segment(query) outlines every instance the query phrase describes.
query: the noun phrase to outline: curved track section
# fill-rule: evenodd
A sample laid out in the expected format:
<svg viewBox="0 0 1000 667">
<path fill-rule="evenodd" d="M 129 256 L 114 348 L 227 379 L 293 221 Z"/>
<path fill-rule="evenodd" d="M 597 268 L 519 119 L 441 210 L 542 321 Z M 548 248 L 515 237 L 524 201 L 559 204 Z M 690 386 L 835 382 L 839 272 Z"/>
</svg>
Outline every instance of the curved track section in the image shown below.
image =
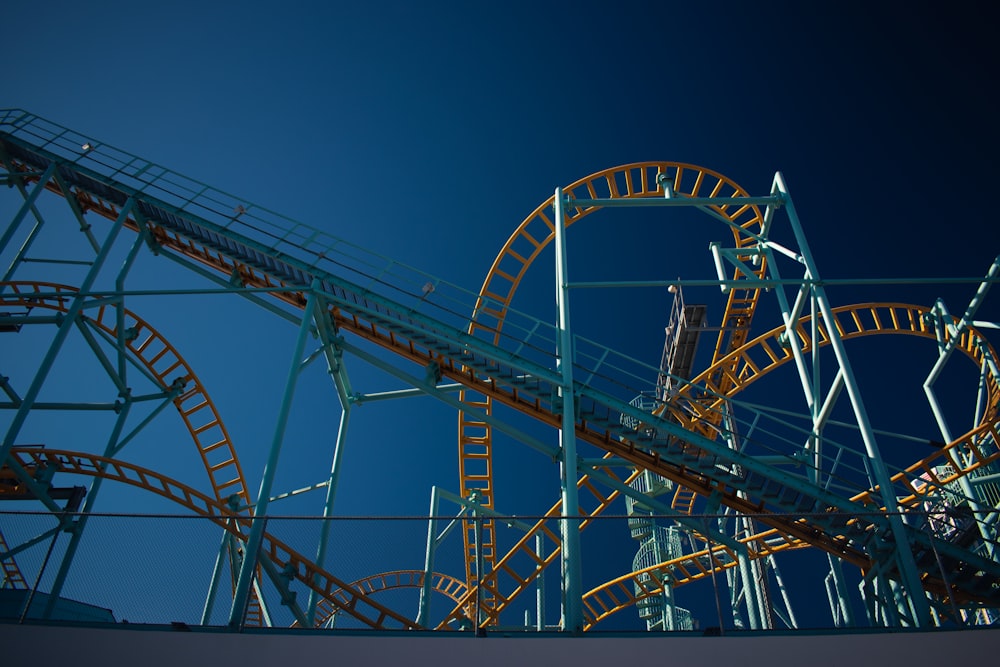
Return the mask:
<svg viewBox="0 0 1000 667">
<path fill-rule="evenodd" d="M 746 231 L 759 232 L 764 221 L 757 207 L 739 203 L 738 198 L 748 196 L 747 191 L 720 173 L 690 164 L 674 162 L 642 162 L 624 165 L 597 172 L 574 182 L 562 190 L 566 195 L 578 199 L 663 197 L 668 180 L 673 194 L 685 197 L 732 197 L 735 203 L 710 207 L 714 213 L 730 223 L 737 248 L 748 248 L 757 241 Z M 554 224 L 549 214 L 554 202 L 554 195 L 537 207 L 516 229 L 498 254 L 481 287 L 469 333 L 499 343 L 504 322 L 516 291 L 531 264 L 554 239 Z M 458 416 L 458 431 L 461 496 L 468 498 L 474 493 L 479 503 L 494 509 L 494 490 L 492 474 L 492 429 L 488 423 L 461 411 Z M 760 290 L 735 287 L 730 290 L 721 330 L 717 339 L 713 361 L 745 342 Z M 466 558 L 466 573 L 471 586 L 476 579 L 475 526 L 466 520 L 463 533 Z M 482 555 L 488 571 L 496 567 L 496 549 L 493 520 L 482 520 Z M 490 395 L 463 390 L 459 399 L 472 409 L 491 414 L 493 406 Z M 567 209 L 565 223 L 567 227 L 597 210 L 593 207 L 571 207 Z M 727 366 L 717 371 L 716 383 L 726 387 L 728 381 Z M 762 260 L 756 268 L 756 277 L 762 278 L 767 268 Z M 747 278 L 742 272 L 734 271 L 734 280 Z M 492 592 L 488 592 L 486 606 L 492 603 Z"/>
<path fill-rule="evenodd" d="M 36 469 L 40 466 L 54 466 L 59 472 L 97 477 L 130 485 L 156 494 L 180 505 L 200 516 L 207 517 L 239 539 L 245 540 L 252 518 L 245 515 L 234 515 L 224 504 L 189 486 L 148 469 L 121 461 L 85 453 L 51 449 L 14 447 L 11 455 L 26 469 Z M 417 625 L 403 616 L 369 598 L 366 592 L 317 567 L 307 558 L 272 536 L 265 533 L 261 549 L 262 554 L 310 589 L 314 590 L 342 611 L 372 628 L 383 629 L 416 629 Z"/>
<path fill-rule="evenodd" d="M 718 413 L 723 402 L 741 391 L 760 377 L 777 367 L 793 360 L 791 350 L 783 341 L 785 327 L 778 327 L 729 353 L 678 390 L 678 399 L 662 408 L 688 427 L 708 420 Z M 843 340 L 881 334 L 905 334 L 936 340 L 937 335 L 932 325 L 930 309 L 914 305 L 895 303 L 869 303 L 834 308 L 835 329 Z M 956 348 L 981 366 L 987 355 L 995 359 L 995 353 L 987 340 L 976 329 L 968 328 L 961 333 Z M 795 329 L 800 348 L 804 354 L 829 343 L 828 323 L 822 320 L 817 323 L 817 338 L 814 342 L 810 332 L 811 316 L 801 317 Z M 995 376 L 987 377 L 988 405 L 980 424 L 992 421 L 997 414 L 1000 391 Z M 714 397 L 708 401 L 690 400 L 694 393 Z M 720 374 L 726 381 L 720 382 Z"/>
<path fill-rule="evenodd" d="M 126 349 L 164 393 L 173 391 L 177 394 L 172 402 L 188 430 L 201 458 L 216 498 L 221 503 L 229 502 L 241 507 L 248 507 L 251 502 L 245 479 L 230 437 L 214 405 L 197 376 L 169 341 L 135 313 L 123 308 L 122 319 Z M 77 295 L 77 288 L 53 283 L 14 281 L 0 284 L 6 291 L 0 293 L 0 305 L 5 307 L 44 308 L 66 313 L 70 303 Z M 94 309 L 88 309 L 84 320 L 113 340 L 118 337 L 118 310 L 116 305 L 101 305 Z M 256 592 L 251 590 L 245 619 L 248 625 L 261 627 L 264 618 Z"/>
<path fill-rule="evenodd" d="M 980 447 L 984 435 L 997 438 L 1000 391 L 995 377 L 988 375 L 986 409 L 978 427 L 892 476 L 902 506 L 918 510 L 929 492 L 947 485 L 998 459 L 998 453 Z M 668 576 L 674 588 L 737 565 L 736 555 L 729 547 L 718 545 L 622 576 L 588 592 L 583 600 L 588 628 L 613 614 L 662 591 L 654 582 Z M 928 319 L 929 309 L 902 303 L 870 303 L 834 308 L 837 331 L 844 340 L 879 335 L 908 335 L 936 341 L 936 334 Z M 725 398 L 731 398 L 755 381 L 791 360 L 791 354 L 781 342 L 784 326 L 758 337 L 720 362 L 736 370 L 727 394 L 717 394 L 716 410 Z M 780 540 L 775 544 L 776 531 L 770 530 L 739 541 L 748 546 L 746 552 L 751 559 L 766 557 L 776 552 L 809 545 L 795 541 Z M 977 330 L 971 328 L 963 331 L 956 348 L 977 365 L 982 365 L 987 357 L 996 358 L 992 346 Z M 821 324 L 815 344 L 809 334 L 810 317 L 802 317 L 795 330 L 805 351 L 829 344 L 829 334 Z M 711 392 L 712 369 L 708 369 L 679 391 L 678 400 L 699 388 Z M 866 505 L 878 505 L 874 490 L 868 490 L 850 499 Z M 712 404 L 691 402 L 692 409 L 706 407 Z M 950 475 L 938 474 L 941 469 L 952 470 Z M 685 412 L 677 410 L 677 418 L 684 418 Z"/>
<path fill-rule="evenodd" d="M 398 570 L 369 576 L 351 583 L 351 589 L 364 592 L 367 596 L 389 590 L 404 589 L 422 589 L 426 579 L 424 570 Z M 452 576 L 433 571 L 430 576 L 430 590 L 446 597 L 456 604 L 463 598 L 468 589 L 465 583 Z M 317 606 L 316 627 L 322 627 L 340 610 L 324 598 Z M 343 592 L 335 591 L 332 597 L 336 598 Z"/>
<path fill-rule="evenodd" d="M 149 373 L 163 391 L 168 392 L 178 388 L 180 392 L 173 402 L 199 452 L 210 481 L 216 501 L 222 503 L 234 500 L 238 506 L 246 507 L 252 503 L 232 441 L 214 404 L 194 372 L 173 346 L 147 322 L 128 309 L 124 309 L 125 340 L 128 351 Z M 0 293 L 0 304 L 4 307 L 45 308 L 65 313 L 78 292 L 75 288 L 60 284 L 37 282 L 8 282 L 1 285 L 11 291 Z M 113 340 L 118 337 L 117 308 L 113 305 L 102 305 L 87 310 L 84 319 Z"/>
<path fill-rule="evenodd" d="M 180 392 L 173 402 L 189 431 L 203 461 L 218 505 L 224 506 L 234 503 L 238 506 L 250 506 L 249 493 L 231 440 L 214 405 L 197 376 L 172 345 L 147 322 L 128 309 L 124 309 L 124 321 L 127 334 L 127 348 L 165 392 L 178 387 Z M 73 287 L 52 283 L 16 281 L 2 284 L 11 291 L 0 293 L 0 305 L 5 307 L 46 308 L 65 313 L 78 291 Z M 350 588 L 365 595 L 393 588 L 423 586 L 423 571 L 399 571 L 375 575 L 351 584 Z M 117 315 L 115 305 L 103 305 L 86 311 L 94 315 L 83 318 L 112 339 L 117 337 Z M 448 575 L 435 573 L 432 578 L 432 590 L 454 599 L 464 593 L 465 585 Z M 27 587 L 13 559 L 2 561 L 6 585 L 12 587 Z M 248 623 L 259 625 L 262 619 L 255 592 L 251 591 L 253 597 L 248 614 Z M 323 598 L 319 606 L 327 619 L 340 608 L 328 598 Z M 336 600 L 351 599 L 342 588 L 333 593 Z M 0 533 L 0 551 L 8 550 Z M 111 478 L 124 481 L 120 474 Z"/>
<path fill-rule="evenodd" d="M 780 341 L 786 327 L 776 327 L 719 360 L 678 392 L 677 397 L 668 407 L 678 420 L 708 419 L 711 409 L 718 410 L 722 401 L 733 397 L 757 380 L 794 359 L 790 349 Z M 891 477 L 905 506 L 917 509 L 928 493 L 1000 458 L 1000 450 L 981 447 L 984 437 L 997 439 L 1000 387 L 991 375 L 987 382 L 987 409 L 978 427 Z M 711 546 L 711 566 L 709 549 L 619 577 L 588 592 L 584 597 L 585 621 L 588 627 L 660 591 L 647 574 L 661 578 L 669 572 L 675 587 L 736 565 L 736 554 L 729 546 Z M 481 584 L 497 600 L 487 619 L 493 622 L 510 602 L 529 587 L 545 567 L 556 561 L 560 546 L 558 535 L 540 521 L 502 558 Z M 844 340 L 881 335 L 908 335 L 937 341 L 935 331 L 928 323 L 929 308 L 899 303 L 867 303 L 835 308 L 836 328 Z M 808 546 L 808 542 L 772 529 L 739 540 L 752 560 L 790 549 Z M 963 331 L 956 349 L 978 365 L 996 355 L 990 344 L 975 328 Z M 545 535 L 552 550 L 542 562 L 533 556 L 532 545 L 536 532 Z M 809 316 L 800 319 L 796 328 L 805 352 L 813 348 Z M 868 489 L 849 500 L 866 505 L 875 504 L 874 491 Z M 722 371 L 728 378 L 726 395 L 712 388 L 710 384 Z M 463 620 L 463 602 L 457 605 L 441 627 Z M 513 561 L 525 562 L 526 555 L 538 564 L 530 571 L 515 571 Z M 829 343 L 829 334 L 821 324 L 815 345 L 822 347 Z M 685 400 L 695 391 L 715 397 L 715 402 Z M 597 516 L 618 494 L 614 492 L 588 516 Z M 550 520 L 562 515 L 559 501 L 544 515 Z M 954 473 L 943 478 L 934 471 L 946 463 Z M 587 478 L 581 478 L 580 489 L 589 488 L 601 498 Z M 467 595 L 475 595 L 474 586 Z M 681 410 L 681 403 L 691 407 Z"/>
</svg>

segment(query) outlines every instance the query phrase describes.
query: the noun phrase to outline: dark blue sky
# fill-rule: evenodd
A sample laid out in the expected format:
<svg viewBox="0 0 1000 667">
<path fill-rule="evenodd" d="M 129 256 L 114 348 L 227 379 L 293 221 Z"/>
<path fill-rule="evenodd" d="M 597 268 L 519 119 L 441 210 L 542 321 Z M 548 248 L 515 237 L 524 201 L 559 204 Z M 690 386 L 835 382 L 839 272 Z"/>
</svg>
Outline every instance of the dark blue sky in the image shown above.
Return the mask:
<svg viewBox="0 0 1000 667">
<path fill-rule="evenodd" d="M 814 3 L 522 2 L 337 3 L 175 2 L 152 8 L 129 2 L 55 2 L 42 9 L 18 2 L 5 9 L 7 65 L 0 76 L 0 107 L 19 107 L 475 291 L 510 232 L 555 188 L 606 167 L 642 160 L 679 160 L 719 170 L 755 194 L 765 193 L 776 170 L 783 171 L 824 278 L 981 276 L 1000 250 L 992 199 L 1000 173 L 994 158 L 1000 145 L 993 102 L 998 56 L 985 3 L 956 3 L 930 10 L 921 3 Z M 287 367 L 293 328 L 242 305 L 220 315 L 214 300 L 160 303 L 144 314 L 192 361 L 232 432 L 254 490 Z M 355 417 L 340 513 L 423 514 L 431 483 L 456 489 L 454 411 L 421 398 L 422 403 Z M 728 241 L 728 235 L 623 221 L 601 226 L 595 219 L 571 237 L 570 277 L 613 276 L 636 279 L 713 276 L 706 240 Z M 588 330 L 581 333 L 656 364 L 669 300 L 662 291 L 633 294 L 574 293 Z M 320 481 L 329 465 L 329 448 L 312 446 L 320 437 L 331 443 L 340 408 L 321 372 L 298 393 L 307 397 L 295 418 L 277 480 L 281 491 Z M 526 515 L 545 511 L 558 494 L 556 468 L 536 453 L 509 442 L 497 462 L 497 508 Z M 965 308 L 974 286 L 830 290 L 834 301 L 946 299 L 954 313 Z M 514 304 L 540 317 L 552 318 L 551 264 L 544 264 Z M 878 425 L 891 428 L 908 409 L 883 376 L 873 381 Z M 139 279 L 163 287 L 192 284 L 192 279 L 153 260 L 142 265 Z M 396 386 L 355 363 L 357 390 L 380 391 Z M 132 455 L 153 468 L 184 468 L 153 446 Z M 29 424 L 28 437 L 49 441 L 48 424 Z M 979 318 L 998 320 L 995 298 Z"/>
</svg>

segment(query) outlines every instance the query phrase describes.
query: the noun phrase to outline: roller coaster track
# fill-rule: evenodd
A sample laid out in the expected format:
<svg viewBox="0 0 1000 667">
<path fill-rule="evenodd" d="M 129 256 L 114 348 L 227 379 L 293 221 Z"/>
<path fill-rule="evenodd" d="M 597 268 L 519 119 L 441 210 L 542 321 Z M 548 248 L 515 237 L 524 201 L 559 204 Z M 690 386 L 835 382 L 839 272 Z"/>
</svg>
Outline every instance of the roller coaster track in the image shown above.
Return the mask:
<svg viewBox="0 0 1000 667">
<path fill-rule="evenodd" d="M 902 505 L 917 510 L 928 494 L 999 459 L 998 441 L 1000 388 L 994 376 L 987 376 L 987 407 L 978 427 L 891 477 Z M 706 566 L 708 550 L 621 576 L 587 593 L 584 599 L 587 627 L 662 590 L 656 583 L 668 573 L 675 587 L 736 564 L 736 553 L 729 547 L 720 544 L 711 550 L 715 568 Z M 546 527 L 544 522 L 561 516 L 561 502 L 557 502 L 545 515 L 546 519 L 535 524 L 480 583 L 498 601 L 482 622 L 494 621 L 513 599 L 529 587 L 545 567 L 556 561 L 560 546 L 558 535 Z M 701 391 L 719 375 L 719 368 L 725 369 L 730 387 L 724 396 L 707 390 L 704 394 L 717 397 L 715 405 L 735 396 L 757 380 L 794 359 L 789 346 L 781 344 L 783 326 L 762 335 L 724 357 L 680 389 L 672 406 L 680 419 L 689 413 L 678 408 L 689 394 Z M 844 340 L 881 335 L 904 335 L 936 340 L 935 330 L 929 322 L 929 308 L 897 303 L 871 303 L 834 308 L 836 328 Z M 774 529 L 740 539 L 752 560 L 806 544 L 799 539 Z M 979 366 L 996 354 L 988 341 L 973 327 L 962 332 L 956 348 Z M 545 535 L 553 543 L 544 562 L 534 556 L 532 539 L 537 532 Z M 795 328 L 805 353 L 815 345 L 809 333 L 810 317 L 802 317 Z M 878 503 L 871 489 L 852 496 L 851 501 L 870 507 Z M 442 623 L 442 627 L 462 621 L 464 599 Z M 513 564 L 515 558 L 539 562 L 531 571 L 515 571 Z M 827 330 L 820 324 L 816 346 L 825 347 L 830 341 Z M 693 414 L 714 404 L 704 399 L 691 402 Z M 611 495 L 588 515 L 593 516 L 604 510 L 616 494 Z M 589 487 L 600 501 L 601 495 L 582 477 L 579 488 Z M 946 477 L 935 472 L 945 465 L 954 472 Z M 476 594 L 473 586 L 467 596 Z"/>
<path fill-rule="evenodd" d="M 175 395 L 172 402 L 182 419 L 198 451 L 210 481 L 215 498 L 220 503 L 231 503 L 238 507 L 250 507 L 251 501 L 234 446 L 217 410 L 197 376 L 171 343 L 147 322 L 128 309 L 123 309 L 122 322 L 126 347 L 134 360 L 138 361 L 161 390 Z M 61 284 L 17 281 L 1 284 L 11 291 L 0 294 L 0 302 L 4 307 L 45 308 L 65 313 L 78 292 L 75 288 Z M 113 341 L 118 336 L 118 314 L 116 305 L 104 304 L 88 310 L 83 319 Z M 248 625 L 259 626 L 263 623 L 263 615 L 256 591 L 252 591 L 245 618 Z"/>
<path fill-rule="evenodd" d="M 498 345 L 506 316 L 517 289 L 532 263 L 554 239 L 554 224 L 549 216 L 554 200 L 554 195 L 542 203 L 522 222 L 506 242 L 494 261 L 480 290 L 469 332 Z M 592 174 L 567 186 L 563 191 L 572 198 L 638 198 L 664 196 L 664 178 L 670 178 L 673 193 L 682 197 L 716 196 L 745 197 L 748 192 L 721 174 L 695 165 L 673 162 L 644 162 L 624 165 Z M 458 417 L 458 429 L 461 495 L 466 498 L 475 493 L 480 504 L 492 509 L 494 505 L 492 453 L 492 429 L 487 422 L 460 411 Z M 727 306 L 713 356 L 713 364 L 724 354 L 739 347 L 745 342 L 759 295 L 760 289 L 735 287 L 729 291 Z M 733 205 L 712 206 L 713 212 L 731 222 L 737 248 L 745 248 L 756 242 L 752 235 L 741 233 L 764 224 L 758 208 L 735 201 Z M 464 534 L 467 578 L 470 585 L 477 580 L 474 524 L 466 520 Z M 483 561 L 488 572 L 496 567 L 493 521 L 482 520 Z M 491 396 L 466 390 L 460 393 L 459 399 L 472 409 L 491 415 L 493 406 Z M 593 207 L 570 207 L 564 220 L 567 227 L 597 210 Z M 716 384 L 728 387 L 731 368 L 716 367 Z M 688 494 L 688 509 L 695 499 L 685 487 L 679 485 L 677 494 Z M 758 279 L 765 275 L 766 263 L 761 261 L 755 270 Z M 492 603 L 493 591 L 487 591 L 483 605 L 488 608 Z M 739 280 L 748 277 L 736 270 L 733 278 Z M 718 418 L 714 417 L 707 423 L 714 424 Z M 705 434 L 706 426 L 699 426 Z"/>
<path fill-rule="evenodd" d="M 987 406 L 979 425 L 966 434 L 892 476 L 901 506 L 918 511 L 929 494 L 999 459 L 1000 451 L 983 449 L 983 442 L 998 440 L 1000 391 L 996 377 L 987 375 Z M 728 546 L 720 545 L 622 576 L 588 592 L 584 599 L 587 627 L 662 590 L 655 582 L 667 579 L 675 586 L 707 576 L 714 570 L 736 566 L 736 555 Z M 890 303 L 886 304 L 861 304 L 834 309 L 837 331 L 844 340 L 874 335 L 901 334 L 936 340 L 936 333 L 930 322 L 928 309 L 906 304 Z M 785 327 L 779 327 L 755 339 L 723 361 L 730 367 L 738 369 L 726 397 L 732 397 L 753 382 L 791 359 L 791 354 L 780 340 Z M 956 348 L 978 365 L 997 357 L 989 342 L 974 327 L 961 332 Z M 788 548 L 797 548 L 801 543 L 782 541 L 776 548 L 767 541 L 777 536 L 776 531 L 768 531 L 739 541 L 752 546 L 746 550 L 751 558 L 760 558 Z M 809 317 L 800 318 L 796 331 L 804 350 L 809 351 L 815 345 L 809 333 Z M 878 504 L 874 490 L 868 490 L 850 499 L 869 506 Z M 713 375 L 706 370 L 681 391 L 688 392 L 700 383 L 709 384 Z M 821 324 L 818 328 L 818 346 L 829 344 L 829 334 Z M 715 564 L 714 568 L 705 565 L 709 558 Z M 943 475 L 940 470 L 949 470 L 951 474 Z"/>
<path fill-rule="evenodd" d="M 274 246 L 285 244 L 284 251 L 246 235 L 248 228 L 212 221 L 193 212 L 195 197 L 174 205 L 152 194 L 154 182 L 137 188 L 134 182 L 144 170 L 130 167 L 128 183 L 75 164 L 30 143 L 0 134 L 9 171 L 22 183 L 35 183 L 55 168 L 61 178 L 43 186 L 74 201 L 80 209 L 116 219 L 128 201 L 137 202 L 136 214 L 126 219 L 126 226 L 149 236 L 161 251 L 173 251 L 240 280 L 243 286 L 274 289 L 274 297 L 299 308 L 304 304 L 306 289 L 322 295 L 325 310 L 340 333 L 353 334 L 466 386 L 468 390 L 513 408 L 557 429 L 562 420 L 553 401 L 560 380 L 549 365 L 515 354 L 470 334 L 471 323 L 458 328 L 348 280 L 348 267 L 332 274 L 320 266 L 324 253 L 313 253 L 309 262 L 305 246 L 288 242 L 288 234 L 273 237 Z M 789 475 L 659 416 L 646 413 L 595 387 L 577 384 L 581 415 L 576 423 L 577 437 L 636 467 L 648 469 L 738 511 L 754 515 L 775 529 L 781 539 L 805 541 L 865 570 L 873 564 L 866 547 L 873 535 L 885 532 L 884 518 L 864 513 L 870 507 L 817 487 L 795 482 Z M 967 565 L 962 580 L 946 585 L 928 573 L 923 584 L 938 595 L 985 601 L 996 599 L 1000 565 L 966 550 L 913 529 L 907 534 L 914 549 L 933 550 Z M 948 446 L 972 451 L 976 466 L 997 459 L 996 424 L 990 422 Z M 307 569 L 304 559 L 270 543 L 268 551 L 273 560 Z M 712 385 L 719 388 L 743 376 L 743 371 L 733 370 Z M 622 415 L 643 422 L 643 429 L 622 425 Z M 738 365 L 745 357 L 731 351 L 722 357 Z M 386 609 L 377 620 L 400 618 Z M 333 587 L 321 587 L 326 596 L 333 594 Z M 479 333 L 490 328 L 479 322 Z"/>
<path fill-rule="evenodd" d="M 172 344 L 147 322 L 128 309 L 124 309 L 124 325 L 127 350 L 148 372 L 160 389 L 167 393 L 177 392 L 173 402 L 196 446 L 209 478 L 214 496 L 219 503 L 234 502 L 240 507 L 249 507 L 252 503 L 234 446 L 215 406 L 198 377 Z M 74 287 L 53 283 L 17 281 L 0 284 L 10 291 L 0 293 L 0 305 L 6 308 L 45 308 L 65 313 L 78 292 Z M 118 335 L 116 304 L 102 304 L 86 310 L 83 319 L 113 341 Z"/>
<path fill-rule="evenodd" d="M 51 465 L 61 472 L 98 477 L 140 488 L 175 502 L 196 514 L 208 518 L 244 542 L 253 518 L 245 515 L 234 515 L 227 505 L 187 485 L 154 471 L 119 460 L 86 453 L 34 447 L 15 447 L 10 454 L 20 465 L 29 470 Z M 366 591 L 340 579 L 318 567 L 307 558 L 269 534 L 265 534 L 261 550 L 263 555 L 284 568 L 284 572 L 291 574 L 305 586 L 317 592 L 340 610 L 372 628 L 416 629 L 416 625 L 407 618 L 369 598 Z"/>
<path fill-rule="evenodd" d="M 363 592 L 366 596 L 397 589 L 422 589 L 426 579 L 425 570 L 397 570 L 369 576 L 351 583 L 351 590 Z M 452 576 L 433 571 L 430 576 L 430 590 L 446 597 L 457 603 L 464 597 L 467 590 L 465 583 Z M 316 627 L 324 627 L 340 609 L 325 597 L 317 606 Z M 342 597 L 342 591 L 335 591 L 331 597 L 336 600 Z"/>
<path fill-rule="evenodd" d="M 2 567 L 3 577 L 0 581 L 0 588 L 9 588 L 22 589 L 27 588 L 27 584 L 13 556 L 0 560 L 0 569 Z M 9 551 L 9 548 L 1 530 L 0 532 L 0 553 L 5 553 Z"/>
</svg>

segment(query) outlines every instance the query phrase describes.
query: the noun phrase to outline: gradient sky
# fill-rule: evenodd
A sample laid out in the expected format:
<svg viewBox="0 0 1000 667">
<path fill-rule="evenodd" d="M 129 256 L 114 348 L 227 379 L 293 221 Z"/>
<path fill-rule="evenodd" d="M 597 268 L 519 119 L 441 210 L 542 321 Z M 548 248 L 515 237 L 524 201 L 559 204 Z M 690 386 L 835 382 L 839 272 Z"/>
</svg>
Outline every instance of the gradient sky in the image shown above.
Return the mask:
<svg viewBox="0 0 1000 667">
<path fill-rule="evenodd" d="M 993 102 L 998 56 L 985 9 L 957 2 L 944 13 L 905 3 L 870 3 L 470 2 L 171 2 L 149 7 L 130 2 L 55 2 L 42 9 L 17 2 L 4 9 L 6 66 L 0 73 L 0 105 L 28 111 L 475 291 L 516 224 L 560 186 L 613 165 L 644 160 L 678 160 L 719 170 L 755 194 L 765 194 L 777 169 L 784 174 L 823 278 L 981 276 L 1000 251 L 1000 235 L 990 198 L 1000 175 L 995 159 L 1000 143 Z M 235 441 L 252 489 L 256 490 L 290 356 L 295 329 L 242 304 L 221 309 L 212 298 L 158 301 L 145 316 L 179 348 L 213 396 Z M 456 490 L 454 411 L 429 399 L 355 410 L 338 514 L 424 515 L 432 483 Z M 569 236 L 571 279 L 713 277 L 707 240 L 728 241 L 728 233 L 618 219 L 602 226 L 594 216 Z M 575 292 L 583 334 L 656 364 L 670 297 L 662 290 L 633 293 Z M 276 492 L 322 481 L 340 413 L 329 382 L 318 368 L 303 382 L 275 488 Z M 541 514 L 558 495 L 556 467 L 532 451 L 508 442 L 496 461 L 497 510 L 521 514 Z M 834 304 L 871 300 L 930 302 L 942 296 L 955 314 L 964 309 L 975 287 L 971 284 L 831 289 Z M 928 419 L 907 428 L 909 407 L 889 376 L 872 378 L 875 425 L 924 436 Z M 554 318 L 550 263 L 534 269 L 514 306 L 544 318 Z M 198 484 L 203 480 L 154 442 L 122 456 Z M 164 288 L 201 283 L 147 256 L 136 280 Z M 350 368 L 356 389 L 368 393 L 398 386 L 355 362 Z M 70 425 L 29 422 L 20 441 L 50 443 Z M 681 601 L 701 610 L 703 625 L 713 625 L 714 603 Z M 997 298 L 985 304 L 978 319 L 1000 321 Z M 145 511 L 173 509 L 122 493 Z M 5 376 L 19 360 L 0 347 Z M 804 614 L 821 619 L 826 596 Z M 921 359 L 916 375 L 926 374 L 931 362 Z"/>
</svg>

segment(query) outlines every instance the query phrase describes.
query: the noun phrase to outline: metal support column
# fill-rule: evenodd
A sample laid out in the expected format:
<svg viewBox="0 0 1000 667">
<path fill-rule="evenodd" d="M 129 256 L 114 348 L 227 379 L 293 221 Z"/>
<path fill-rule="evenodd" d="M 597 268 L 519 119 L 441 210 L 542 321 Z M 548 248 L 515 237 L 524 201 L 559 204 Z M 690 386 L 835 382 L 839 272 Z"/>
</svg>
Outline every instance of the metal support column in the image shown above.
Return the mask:
<svg viewBox="0 0 1000 667">
<path fill-rule="evenodd" d="M 342 405 L 342 413 L 335 445 L 331 470 L 328 480 L 326 496 L 315 562 L 317 568 L 324 569 L 331 526 L 330 518 L 333 513 L 336 492 L 339 481 L 342 455 L 350 416 L 350 403 Z M 319 601 L 319 594 L 311 588 L 306 615 L 311 625 L 315 624 L 315 614 L 317 605 Z"/>
<path fill-rule="evenodd" d="M 30 193 L 12 220 L 0 240 L 0 252 L 3 252 L 22 222 L 28 212 L 33 210 L 35 202 L 45 187 L 57 168 L 57 162 L 52 162 L 43 174 Z M 13 265 L 5 275 L 10 276 L 14 269 Z"/>
<path fill-rule="evenodd" d="M 416 623 L 422 627 L 426 627 L 429 616 L 429 608 L 431 592 L 431 580 L 434 570 L 434 561 L 437 544 L 437 517 L 439 513 L 440 500 L 437 486 L 432 486 L 428 525 L 428 531 L 425 554 L 424 575 L 421 587 Z"/>
<path fill-rule="evenodd" d="M 39 365 L 34 378 L 7 430 L 0 448 L 0 463 L 6 460 L 16 438 L 41 390 L 43 384 L 69 332 L 73 327 L 84 306 L 86 297 L 81 295 L 90 291 L 99 273 L 110 253 L 115 240 L 129 216 L 137 200 L 130 197 L 121 210 L 99 253 L 79 288 L 79 292 L 67 310 L 64 321 L 59 327 L 46 354 Z"/>
<path fill-rule="evenodd" d="M 228 624 L 233 629 L 241 628 L 251 585 L 255 573 L 258 560 L 258 553 L 262 542 L 270 496 L 284 434 L 299 373 L 307 336 L 310 332 L 316 300 L 315 285 L 313 285 L 308 297 L 298 335 L 267 461 L 265 467 L 254 513 L 254 518 L 246 543 L 245 554 L 241 565 Z"/>
<path fill-rule="evenodd" d="M 914 624 L 918 627 L 925 627 L 931 623 L 930 605 L 924 590 L 903 522 L 896 510 L 896 499 L 888 472 L 882 458 L 847 354 L 835 324 L 836 320 L 823 286 L 817 283 L 813 287 L 814 297 L 826 326 L 830 341 L 843 376 L 845 385 L 862 437 L 871 466 L 873 482 L 879 488 L 879 496 L 888 513 L 887 517 L 895 546 L 894 550 L 902 586 L 902 600 L 907 600 L 912 607 Z M 793 204 L 780 172 L 775 174 L 773 192 L 781 196 L 807 272 L 807 278 L 818 281 L 819 275 Z"/>
<path fill-rule="evenodd" d="M 93 481 L 81 514 L 74 523 L 71 530 L 71 538 L 63 555 L 59 569 L 50 590 L 50 596 L 43 612 L 43 618 L 48 619 L 53 612 L 75 556 L 90 514 L 94 506 L 104 478 L 98 475 Z M 115 448 L 130 413 L 131 401 L 127 400 L 118 415 L 110 437 L 105 449 L 104 456 L 108 457 Z M 102 464 L 102 470 L 107 466 Z"/>
<path fill-rule="evenodd" d="M 561 188 L 556 188 L 554 197 L 555 217 L 556 299 L 558 310 L 557 328 L 559 336 L 557 362 L 557 368 L 561 372 L 562 424 L 560 431 L 560 476 L 562 500 L 561 543 L 563 613 L 562 630 L 578 633 L 583 631 L 582 596 L 582 572 L 580 556 L 579 509 L 577 481 L 577 460 L 575 430 L 575 402 L 572 366 L 573 362 L 572 336 L 570 323 L 569 292 L 567 269 L 567 253 L 565 235 L 564 200 Z"/>
</svg>

